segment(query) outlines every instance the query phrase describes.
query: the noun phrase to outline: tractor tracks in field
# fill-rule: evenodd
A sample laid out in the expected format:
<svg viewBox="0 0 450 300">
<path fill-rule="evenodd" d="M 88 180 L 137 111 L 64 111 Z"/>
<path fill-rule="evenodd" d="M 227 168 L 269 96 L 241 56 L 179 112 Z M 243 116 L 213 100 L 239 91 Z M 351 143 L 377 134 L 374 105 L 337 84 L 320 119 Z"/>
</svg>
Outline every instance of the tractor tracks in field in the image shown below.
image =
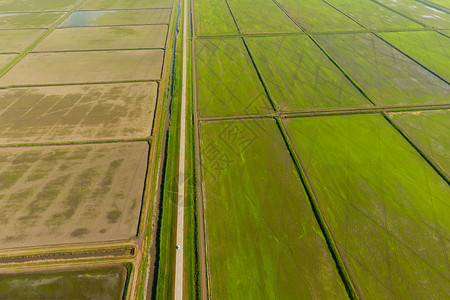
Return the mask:
<svg viewBox="0 0 450 300">
<path fill-rule="evenodd" d="M 214 38 L 241 38 L 246 49 L 274 111 L 270 113 L 252 115 L 248 114 L 237 116 L 217 116 L 213 117 L 203 116 L 198 116 L 197 104 L 195 110 L 198 119 L 194 120 L 194 123 L 201 122 L 227 121 L 249 119 L 251 120 L 268 118 L 275 119 L 291 156 L 295 164 L 309 198 L 312 209 L 316 219 L 325 237 L 328 248 L 347 291 L 349 297 L 355 299 L 359 297 L 358 287 L 354 283 L 337 247 L 333 236 L 327 223 L 320 210 L 303 167 L 300 163 L 297 155 L 291 145 L 291 139 L 284 125 L 283 119 L 292 118 L 332 116 L 360 114 L 381 114 L 421 155 L 448 183 L 448 178 L 446 175 L 405 133 L 389 119 L 387 113 L 392 112 L 413 112 L 417 111 L 450 109 L 450 103 L 422 105 L 408 105 L 378 106 L 363 89 L 338 63 L 316 40 L 313 35 L 321 33 L 313 33 L 306 30 L 295 17 L 290 14 L 288 10 L 276 0 L 272 0 L 283 13 L 303 32 L 284 34 L 285 35 L 306 35 L 327 57 L 364 96 L 371 103 L 365 107 L 353 107 L 337 109 L 315 109 L 292 111 L 288 112 L 284 111 L 279 111 L 256 64 L 246 43 L 245 37 L 252 36 L 278 36 L 283 34 L 274 33 L 272 34 L 253 34 L 249 35 L 243 33 L 228 1 L 225 0 L 226 4 L 238 31 L 239 35 L 213 36 L 204 36 L 199 38 L 205 39 Z M 372 31 L 362 26 L 361 33 L 371 33 L 378 37 L 377 31 Z M 198 129 L 196 131 L 196 147 L 199 143 Z M 434 29 L 428 28 L 424 28 L 425 31 L 435 31 Z M 201 185 L 201 181 L 197 177 L 197 185 Z M 443 79 L 432 71 L 431 73 L 441 79 Z M 197 154 L 197 161 L 200 162 L 200 158 Z M 421 63 L 420 66 L 429 71 Z M 194 41 L 196 37 L 194 31 L 193 37 Z M 193 81 L 195 82 L 195 71 Z M 195 59 L 195 52 L 192 57 Z M 395 30 L 400 32 L 405 30 Z"/>
<path fill-rule="evenodd" d="M 331 231 L 317 203 L 307 175 L 299 159 L 298 155 L 293 148 L 291 138 L 285 127 L 284 119 L 295 118 L 356 115 L 361 114 L 380 114 L 390 123 L 433 168 L 445 181 L 449 183 L 448 175 L 394 122 L 389 118 L 388 113 L 399 112 L 415 112 L 433 110 L 445 110 L 450 109 L 450 102 L 439 104 L 396 105 L 379 106 L 364 90 L 315 39 L 315 35 L 368 33 L 373 34 L 410 59 L 448 84 L 446 80 L 380 37 L 377 33 L 390 32 L 424 31 L 442 34 L 438 29 L 427 27 L 422 28 L 389 30 L 371 30 L 363 26 L 352 18 L 324 0 L 324 2 L 361 26 L 361 30 L 336 32 L 312 32 L 305 29 L 295 17 L 291 15 L 287 9 L 276 0 L 272 0 L 277 6 L 301 31 L 293 33 L 260 33 L 248 34 L 242 31 L 229 3 L 225 1 L 239 34 L 223 35 L 209 35 L 195 36 L 194 16 L 192 19 L 192 47 L 194 115 L 193 119 L 195 135 L 196 179 L 196 187 L 198 203 L 198 217 L 200 225 L 198 229 L 202 296 L 204 289 L 207 297 L 211 288 L 208 276 L 206 234 L 204 230 L 206 223 L 203 213 L 203 207 L 207 204 L 202 201 L 202 190 L 199 125 L 203 122 L 217 122 L 239 120 L 249 120 L 274 119 L 277 124 L 306 191 L 315 217 L 325 238 L 328 249 L 350 298 L 355 299 L 359 297 L 358 287 L 354 283 L 337 247 Z M 326 56 L 367 100 L 367 106 L 353 107 L 348 107 L 333 109 L 324 108 L 320 109 L 307 109 L 291 111 L 281 111 L 276 105 L 258 68 L 245 39 L 250 37 L 294 36 L 296 35 L 306 35 Z M 248 114 L 229 116 L 225 115 L 219 116 L 201 116 L 198 109 L 196 92 L 195 51 L 195 41 L 197 39 L 241 39 L 256 71 L 260 81 L 273 108 L 273 112 L 260 114 Z M 191 0 L 191 14 L 193 14 L 193 0 Z"/>
</svg>

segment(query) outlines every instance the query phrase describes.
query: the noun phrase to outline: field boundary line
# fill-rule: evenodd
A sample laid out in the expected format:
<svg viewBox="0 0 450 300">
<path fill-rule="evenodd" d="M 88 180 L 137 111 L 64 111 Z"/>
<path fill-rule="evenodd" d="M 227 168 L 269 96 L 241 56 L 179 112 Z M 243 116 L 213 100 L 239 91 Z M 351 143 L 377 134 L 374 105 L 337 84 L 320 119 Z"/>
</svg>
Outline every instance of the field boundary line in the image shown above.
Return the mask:
<svg viewBox="0 0 450 300">
<path fill-rule="evenodd" d="M 164 47 L 143 47 L 141 48 L 114 48 L 92 49 L 81 49 L 59 50 L 42 50 L 30 51 L 29 54 L 54 53 L 68 53 L 99 52 L 120 51 L 134 51 L 157 50 L 161 50 L 165 51 L 167 49 Z"/>
<path fill-rule="evenodd" d="M 439 32 L 439 30 L 448 30 L 446 29 L 439 29 L 428 27 L 424 27 L 420 28 L 413 28 L 391 29 L 393 30 L 385 29 L 378 30 L 376 29 L 357 30 L 347 31 L 305 31 L 295 32 L 273 33 L 247 33 L 235 34 L 213 35 L 202 35 L 195 37 L 198 39 L 223 39 L 245 37 L 261 37 L 284 36 L 291 36 L 312 34 L 313 35 L 324 35 L 357 34 L 370 33 L 405 32 L 414 32 L 423 31 L 428 32 L 432 31 L 435 32 Z"/>
<path fill-rule="evenodd" d="M 40 262 L 57 261 L 65 261 L 88 260 L 115 259 L 132 259 L 136 257 L 136 245 L 128 248 L 121 248 L 121 247 L 90 250 L 84 250 L 64 251 L 44 253 L 34 253 L 22 255 L 13 255 L 0 257 L 0 268 L 4 268 L 13 265 L 18 265 L 35 264 Z M 122 249 L 124 253 L 117 253 L 117 251 L 121 251 Z M 127 253 L 128 250 L 131 253 Z"/>
<path fill-rule="evenodd" d="M 342 73 L 352 84 L 372 105 L 377 106 L 377 104 L 373 101 L 371 99 L 366 93 L 359 85 L 356 81 L 354 81 L 350 75 L 345 71 L 331 55 L 316 41 L 312 34 L 309 33 L 294 16 L 292 16 L 286 8 L 276 0 L 272 0 L 285 14 L 288 18 L 292 20 L 302 31 L 306 32 L 306 33 L 309 38 L 327 57 Z"/>
<path fill-rule="evenodd" d="M 272 107 L 273 111 L 278 111 L 277 105 L 276 104 L 273 100 L 271 96 L 268 88 L 259 70 L 246 42 L 244 37 L 242 36 L 240 37 L 243 43 L 248 55 L 257 74 L 259 80 L 262 85 L 269 102 Z M 233 12 L 228 0 L 225 0 L 226 3 L 229 11 L 237 28 L 240 35 L 243 33 L 239 24 Z"/>
<path fill-rule="evenodd" d="M 450 8 L 448 8 L 444 6 L 438 4 L 431 1 L 423 0 L 415 0 L 415 1 L 423 4 L 434 8 L 439 10 L 445 13 L 450 14 Z"/>
<path fill-rule="evenodd" d="M 108 81 L 86 82 L 63 83 L 45 84 L 18 85 L 0 86 L 0 90 L 4 89 L 19 88 L 23 88 L 44 87 L 62 86 L 87 85 L 93 85 L 110 84 L 131 83 L 138 83 L 155 82 L 159 84 L 160 84 L 161 80 L 162 79 L 143 79 L 141 80 L 128 80 Z"/>
<path fill-rule="evenodd" d="M 442 31 L 444 30 L 435 30 L 435 32 L 447 38 L 450 38 L 450 35 L 447 35 L 447 34 Z M 450 31 L 449 29 L 448 31 Z"/>
<path fill-rule="evenodd" d="M 395 14 L 405 18 L 419 25 L 423 26 L 423 28 L 424 28 L 428 28 L 433 29 L 423 24 L 422 23 L 410 18 L 408 18 L 397 11 L 389 8 L 379 2 L 370 0 L 372 2 L 383 7 L 388 10 Z M 339 12 L 344 15 L 348 18 L 355 22 L 359 25 L 368 30 L 371 30 L 369 29 L 347 13 L 341 10 L 341 9 L 330 3 L 326 0 L 321 0 Z M 422 28 L 418 28 L 419 30 L 419 32 Z M 412 29 L 412 31 L 416 31 L 414 30 Z"/>
<path fill-rule="evenodd" d="M 82 12 L 93 12 L 112 11 L 126 11 L 130 10 L 130 11 L 151 10 L 159 10 L 163 9 L 170 10 L 172 9 L 172 7 L 168 7 L 160 8 L 156 7 L 154 8 L 121 8 L 113 9 L 109 8 L 103 9 L 88 9 L 86 10 L 82 9 L 77 11 Z M 0 16 L 2 14 L 11 14 L 32 13 L 65 13 L 70 11 L 70 9 L 66 9 L 68 10 L 57 10 L 29 11 L 6 11 L 0 12 Z"/>
<path fill-rule="evenodd" d="M 406 141 L 419 153 L 421 157 L 425 159 L 430 166 L 444 179 L 449 186 L 450 184 L 450 179 L 448 175 L 446 173 L 432 158 L 428 156 L 427 152 L 420 147 L 418 143 L 415 142 L 413 138 L 412 138 L 404 131 L 402 127 L 389 117 L 385 112 L 381 112 L 382 115 L 391 126 L 395 128 Z"/>
<path fill-rule="evenodd" d="M 56 21 L 49 27 L 36 39 L 23 50 L 22 50 L 18 56 L 17 56 L 10 62 L 7 65 L 0 69 L 0 78 L 1 78 L 18 63 L 35 47 L 43 40 L 49 35 L 61 24 L 74 12 L 78 10 L 87 0 L 79 0 L 70 10 L 63 12 L 64 14 Z"/>
<path fill-rule="evenodd" d="M 135 11 L 154 10 L 168 10 L 173 8 L 171 7 L 143 7 L 139 8 L 114 8 L 96 9 L 82 9 L 82 8 L 77 11 L 81 12 L 89 12 L 108 11 Z"/>
<path fill-rule="evenodd" d="M 266 114 L 222 116 L 205 116 L 199 118 L 200 122 L 227 121 L 225 120 L 253 119 L 261 119 L 278 117 L 283 118 L 319 117 L 324 116 L 330 116 L 360 114 L 373 114 L 381 112 L 411 112 L 418 111 L 441 110 L 450 109 L 450 103 L 445 104 L 427 105 L 405 106 L 395 106 L 389 107 L 378 106 L 344 109 L 316 110 L 294 111 L 283 111 Z"/>
<path fill-rule="evenodd" d="M 402 54 L 411 60 L 424 69 L 437 77 L 449 85 L 450 85 L 450 83 L 438 73 L 430 69 L 426 66 L 417 60 L 406 53 L 402 50 L 395 46 L 391 43 L 382 37 L 375 33 L 373 33 L 375 36 Z"/>
<path fill-rule="evenodd" d="M 23 143 L 0 144 L 0 149 L 5 148 L 31 147 L 35 147 L 58 146 L 68 146 L 79 145 L 102 144 L 126 143 L 141 142 L 147 142 L 150 144 L 152 141 L 152 137 L 146 137 L 142 138 L 138 138 L 120 139 L 96 140 L 65 141 L 47 142 Z"/>
<path fill-rule="evenodd" d="M 421 22 L 416 20 L 411 17 L 396 10 L 375 0 L 368 0 L 375 3 L 401 16 L 427 28 L 433 28 Z"/>
<path fill-rule="evenodd" d="M 0 249 L 0 258 L 4 257 L 22 255 L 30 255 L 44 253 L 63 252 L 67 250 L 71 252 L 86 251 L 92 251 L 108 249 L 123 248 L 135 247 L 135 240 L 133 237 L 132 239 L 110 240 L 112 241 L 96 242 L 74 243 L 70 243 L 51 245 L 47 245 L 35 246 L 24 248 L 22 247 Z"/>
<path fill-rule="evenodd" d="M 415 59 L 410 56 L 406 53 L 397 47 L 392 44 L 388 41 L 380 36 L 377 32 L 370 32 L 369 29 L 364 25 L 340 9 L 331 4 L 325 0 L 321 0 L 350 19 L 365 29 L 369 31 L 369 32 L 367 32 L 372 34 L 387 44 L 391 47 L 410 59 L 411 60 L 420 66 L 427 71 L 431 73 L 446 83 L 449 84 L 449 82 L 441 76 L 424 65 Z M 392 31 L 389 32 L 392 33 Z"/>
<path fill-rule="evenodd" d="M 148 26 L 164 26 L 164 25 L 168 26 L 170 25 L 170 21 L 169 21 L 165 23 L 144 23 L 124 24 L 120 24 L 100 25 L 91 25 L 71 26 L 65 26 L 59 27 L 55 30 L 60 30 L 78 28 L 106 28 L 125 27 L 129 27 Z"/>
<path fill-rule="evenodd" d="M 9 31 L 32 30 L 46 30 L 50 28 L 48 27 L 24 27 L 20 28 L 0 28 L 0 31 Z M 60 12 L 63 13 L 65 12 Z"/>
<path fill-rule="evenodd" d="M 48 13 L 66 13 L 70 11 L 70 9 L 66 9 L 68 10 L 53 10 L 35 11 L 2 11 L 0 12 L 0 16 L 6 14 L 31 14 Z"/>
<path fill-rule="evenodd" d="M 358 299 L 359 297 L 356 289 L 341 258 L 341 257 L 325 219 L 322 215 L 313 191 L 310 185 L 306 172 L 305 172 L 296 152 L 291 143 L 291 139 L 283 123 L 279 118 L 275 118 L 276 122 L 289 153 L 299 175 L 301 181 L 309 200 L 312 210 L 324 236 L 330 253 L 335 263 L 338 272 L 343 282 L 348 295 L 352 299 Z"/>
</svg>

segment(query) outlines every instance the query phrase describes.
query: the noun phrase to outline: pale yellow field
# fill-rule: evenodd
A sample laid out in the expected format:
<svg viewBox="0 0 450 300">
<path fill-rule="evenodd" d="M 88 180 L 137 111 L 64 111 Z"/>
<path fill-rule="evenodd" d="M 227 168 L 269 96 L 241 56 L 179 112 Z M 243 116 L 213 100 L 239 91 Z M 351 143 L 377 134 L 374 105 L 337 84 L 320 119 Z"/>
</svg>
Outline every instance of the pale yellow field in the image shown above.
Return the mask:
<svg viewBox="0 0 450 300">
<path fill-rule="evenodd" d="M 15 57 L 17 56 L 14 54 L 0 54 L 0 69 L 4 67 L 7 64 Z"/>
<path fill-rule="evenodd" d="M 35 53 L 29 54 L 25 57 L 12 69 L 4 76 L 0 80 L 0 86 L 19 85 L 79 83 L 94 82 L 143 80 L 160 79 L 164 50 L 128 50 L 123 51 L 72 52 L 62 53 Z"/>
<path fill-rule="evenodd" d="M 135 0 L 131 1 L 115 0 L 89 0 L 80 8 L 83 10 L 87 10 L 110 9 L 127 9 L 148 8 L 168 8 L 172 7 L 173 0 Z"/>
<path fill-rule="evenodd" d="M 148 146 L 147 142 L 126 143 L 68 146 L 54 146 L 0 149 L 0 248 L 27 247 L 42 245 L 52 245 L 79 242 L 97 242 L 132 238 L 136 234 L 142 198 L 144 181 L 147 166 Z"/>
<path fill-rule="evenodd" d="M 49 87 L 15 88 L 0 90 L 0 140 L 0 144 L 43 142 L 100 140 L 135 138 L 142 138 L 150 136 L 157 95 L 157 83 L 153 82 L 143 83 L 109 84 L 93 85 L 81 85 Z"/>
<path fill-rule="evenodd" d="M 55 12 L 50 12 L 46 13 L 10 13 L 0 14 L 0 29 L 9 29 L 32 28 L 48 28 L 54 23 L 61 17 L 63 16 L 63 13 Z"/>
<path fill-rule="evenodd" d="M 41 29 L 36 29 L 30 30 L 24 29 L 26 30 L 0 30 L 0 41 L 9 41 L 7 42 L 0 42 L 0 52 L 19 52 L 23 50 L 30 44 L 40 36 L 45 30 Z"/>
<path fill-rule="evenodd" d="M 146 25 L 144 26 L 126 26 L 104 27 L 77 27 L 73 28 L 57 29 L 40 43 L 33 51 L 62 51 L 71 50 L 128 49 L 151 48 L 164 48 L 168 27 L 167 25 Z"/>
<path fill-rule="evenodd" d="M 79 11 L 75 12 L 65 21 L 59 27 L 70 27 L 93 26 L 125 25 L 134 25 L 157 24 L 168 24 L 171 13 L 171 9 L 149 9 L 141 10 L 116 10 L 94 11 Z"/>
<path fill-rule="evenodd" d="M 68 10 L 79 1 L 76 0 L 0 0 L 0 12 L 8 12 L 31 11 L 59 11 Z"/>
</svg>

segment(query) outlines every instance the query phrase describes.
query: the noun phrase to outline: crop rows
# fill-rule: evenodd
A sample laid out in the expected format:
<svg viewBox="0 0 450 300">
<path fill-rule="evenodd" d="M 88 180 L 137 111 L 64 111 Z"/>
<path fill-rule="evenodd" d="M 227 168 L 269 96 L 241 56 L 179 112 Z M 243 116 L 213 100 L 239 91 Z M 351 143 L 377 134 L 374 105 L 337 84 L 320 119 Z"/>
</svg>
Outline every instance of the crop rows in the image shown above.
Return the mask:
<svg viewBox="0 0 450 300">
<path fill-rule="evenodd" d="M 448 56 L 446 31 L 435 32 L 449 27 L 448 15 L 418 1 L 361 1 L 357 3 L 344 0 L 319 1 L 261 0 L 255 2 L 224 0 L 206 2 L 194 0 L 194 45 L 195 115 L 199 121 L 197 134 L 198 138 L 201 181 L 199 200 L 204 204 L 205 236 L 199 239 L 207 248 L 199 257 L 207 262 L 208 294 L 214 298 L 377 298 L 444 297 L 450 292 L 447 283 L 449 265 L 446 253 L 450 231 L 447 197 L 450 191 L 448 173 L 450 91 L 447 72 Z"/>
</svg>

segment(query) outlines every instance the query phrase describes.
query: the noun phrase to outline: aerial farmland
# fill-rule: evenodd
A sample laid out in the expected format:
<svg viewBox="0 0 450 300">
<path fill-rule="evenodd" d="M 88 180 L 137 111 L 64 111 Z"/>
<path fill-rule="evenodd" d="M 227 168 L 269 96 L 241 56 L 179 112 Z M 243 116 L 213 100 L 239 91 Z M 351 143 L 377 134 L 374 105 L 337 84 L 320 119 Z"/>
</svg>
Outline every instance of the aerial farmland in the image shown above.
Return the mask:
<svg viewBox="0 0 450 300">
<path fill-rule="evenodd" d="M 450 2 L 441 0 L 0 0 L 0 298 L 130 299 L 450 299 Z"/>
<path fill-rule="evenodd" d="M 0 163 L 0 299 L 42 298 L 89 299 L 133 299 L 147 277 L 140 278 L 141 269 L 147 270 L 148 252 L 144 242 L 150 239 L 151 228 L 149 218 L 152 214 L 154 189 L 149 176 L 157 167 L 156 145 L 162 143 L 155 137 L 161 120 L 168 69 L 172 68 L 165 51 L 172 43 L 171 25 L 173 1 L 78 1 L 0 0 Z"/>
<path fill-rule="evenodd" d="M 449 148 L 450 132 L 449 40 L 446 30 L 450 27 L 449 2 L 402 0 L 369 1 L 323 0 L 297 1 L 293 0 L 217 1 L 193 0 L 192 70 L 195 157 L 196 193 L 199 218 L 198 291 L 205 297 L 224 299 L 441 299 L 449 297 L 450 267 L 448 257 L 450 226 Z"/>
</svg>

